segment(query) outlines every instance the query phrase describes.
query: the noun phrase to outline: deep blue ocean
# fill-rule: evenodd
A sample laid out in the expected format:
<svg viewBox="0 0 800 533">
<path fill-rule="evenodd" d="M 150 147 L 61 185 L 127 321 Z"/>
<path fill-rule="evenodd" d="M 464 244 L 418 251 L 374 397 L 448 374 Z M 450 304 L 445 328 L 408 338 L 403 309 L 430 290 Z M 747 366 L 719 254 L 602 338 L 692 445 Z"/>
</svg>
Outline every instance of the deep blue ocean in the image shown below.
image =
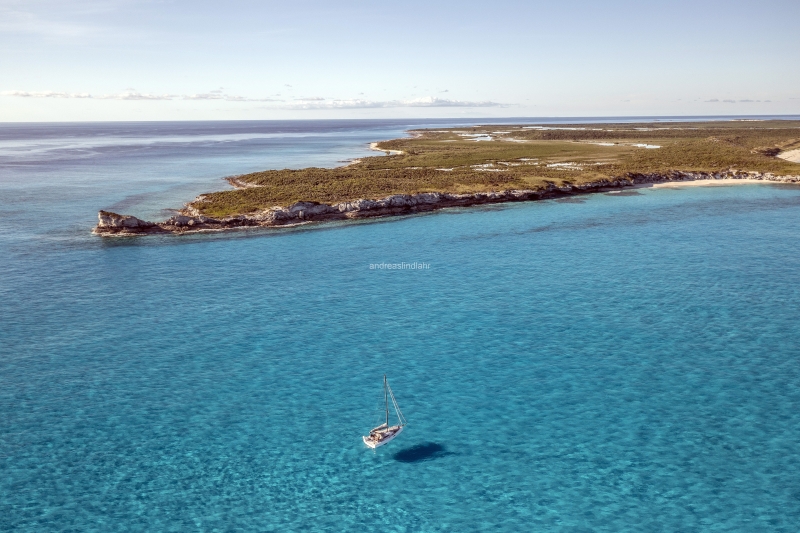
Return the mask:
<svg viewBox="0 0 800 533">
<path fill-rule="evenodd" d="M 339 165 L 342 160 L 369 155 L 368 142 L 397 137 L 410 127 L 456 124 L 444 121 L 300 121 L 260 122 L 0 125 L 0 531 L 61 531 L 287 531 L 798 532 L 800 526 L 800 186 L 754 185 L 652 189 L 440 212 L 402 218 L 211 235 L 105 239 L 89 235 L 99 208 L 160 220 L 199 193 L 222 189 L 224 176 L 269 168 Z M 360 439 L 382 417 L 382 374 L 386 373 L 409 424 L 397 440 L 373 452 Z M 373 270 L 370 263 L 425 262 L 426 270 Z"/>
</svg>

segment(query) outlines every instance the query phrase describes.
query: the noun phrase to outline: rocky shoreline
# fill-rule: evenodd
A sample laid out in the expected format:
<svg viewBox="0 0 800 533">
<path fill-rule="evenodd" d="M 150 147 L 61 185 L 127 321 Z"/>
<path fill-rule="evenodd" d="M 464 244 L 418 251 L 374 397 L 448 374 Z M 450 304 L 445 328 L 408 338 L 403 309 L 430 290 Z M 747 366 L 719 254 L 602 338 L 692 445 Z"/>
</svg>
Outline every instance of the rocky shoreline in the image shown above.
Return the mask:
<svg viewBox="0 0 800 533">
<path fill-rule="evenodd" d="M 160 234 L 184 234 L 237 229 L 252 227 L 279 227 L 314 222 L 406 215 L 452 207 L 461 207 L 519 201 L 529 201 L 561 197 L 657 183 L 706 180 L 740 179 L 787 183 L 800 183 L 800 176 L 778 176 L 768 173 L 730 171 L 714 173 L 673 171 L 668 173 L 632 174 L 620 178 L 600 180 L 577 185 L 567 184 L 560 186 L 549 184 L 545 188 L 462 194 L 440 193 L 398 194 L 375 200 L 362 199 L 330 205 L 314 202 L 299 202 L 287 207 L 274 207 L 250 214 L 216 218 L 201 215 L 195 204 L 202 204 L 203 196 L 199 197 L 176 215 L 163 222 L 147 222 L 132 216 L 100 211 L 98 217 L 98 224 L 93 230 L 94 234 L 102 236 L 130 236 Z"/>
</svg>

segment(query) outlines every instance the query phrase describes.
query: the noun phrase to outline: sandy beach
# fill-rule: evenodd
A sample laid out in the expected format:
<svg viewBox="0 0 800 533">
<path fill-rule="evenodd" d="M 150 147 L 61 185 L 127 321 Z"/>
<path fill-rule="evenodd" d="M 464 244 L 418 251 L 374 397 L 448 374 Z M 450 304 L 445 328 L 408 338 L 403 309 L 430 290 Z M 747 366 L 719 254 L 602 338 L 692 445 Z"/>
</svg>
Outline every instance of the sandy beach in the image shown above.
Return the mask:
<svg viewBox="0 0 800 533">
<path fill-rule="evenodd" d="M 382 149 L 378 147 L 379 142 L 373 142 L 369 144 L 371 150 L 380 151 L 385 153 L 388 155 L 399 155 L 403 153 L 402 151 L 394 150 Z"/>
</svg>

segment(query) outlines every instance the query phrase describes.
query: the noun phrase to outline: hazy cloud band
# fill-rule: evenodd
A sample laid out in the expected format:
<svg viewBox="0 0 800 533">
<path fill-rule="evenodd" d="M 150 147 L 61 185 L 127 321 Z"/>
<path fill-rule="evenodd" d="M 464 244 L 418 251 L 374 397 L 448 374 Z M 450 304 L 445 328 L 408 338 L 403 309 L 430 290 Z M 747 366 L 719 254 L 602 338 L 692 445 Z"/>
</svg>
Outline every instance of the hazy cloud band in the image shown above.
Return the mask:
<svg viewBox="0 0 800 533">
<path fill-rule="evenodd" d="M 270 98 L 252 98 L 225 94 L 219 91 L 187 95 L 143 93 L 136 91 L 128 91 L 111 94 L 72 93 L 51 91 L 32 92 L 26 91 L 5 91 L 0 94 L 6 96 L 28 98 L 80 99 L 134 101 L 170 101 L 177 100 L 200 101 L 212 100 L 232 102 L 273 102 L 277 104 L 268 107 L 279 109 L 308 110 L 331 109 L 357 109 L 419 107 L 423 108 L 442 107 L 509 107 L 509 105 L 491 101 L 465 101 L 433 97 L 428 97 L 406 100 L 375 101 L 363 99 L 328 99 L 320 97 L 299 98 L 289 101 Z"/>
</svg>

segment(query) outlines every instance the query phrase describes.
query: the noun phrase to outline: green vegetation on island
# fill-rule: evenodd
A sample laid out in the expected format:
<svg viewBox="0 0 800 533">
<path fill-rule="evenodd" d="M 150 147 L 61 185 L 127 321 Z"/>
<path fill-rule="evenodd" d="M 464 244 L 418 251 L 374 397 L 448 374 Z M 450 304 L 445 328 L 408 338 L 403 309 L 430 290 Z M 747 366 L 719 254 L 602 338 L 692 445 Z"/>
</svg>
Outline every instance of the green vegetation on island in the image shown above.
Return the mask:
<svg viewBox="0 0 800 533">
<path fill-rule="evenodd" d="M 250 213 L 275 206 L 285 206 L 300 201 L 328 203 L 424 192 L 472 193 L 513 189 L 536 189 L 548 185 L 579 184 L 634 174 L 680 171 L 697 172 L 749 171 L 785 175 L 800 174 L 800 164 L 779 158 L 780 154 L 800 149 L 800 121 L 670 122 L 607 124 L 488 126 L 413 131 L 411 137 L 377 143 L 376 148 L 391 154 L 364 158 L 344 167 L 271 170 L 239 176 L 230 181 L 241 188 L 206 194 L 191 206 L 204 215 L 217 217 Z"/>
</svg>

